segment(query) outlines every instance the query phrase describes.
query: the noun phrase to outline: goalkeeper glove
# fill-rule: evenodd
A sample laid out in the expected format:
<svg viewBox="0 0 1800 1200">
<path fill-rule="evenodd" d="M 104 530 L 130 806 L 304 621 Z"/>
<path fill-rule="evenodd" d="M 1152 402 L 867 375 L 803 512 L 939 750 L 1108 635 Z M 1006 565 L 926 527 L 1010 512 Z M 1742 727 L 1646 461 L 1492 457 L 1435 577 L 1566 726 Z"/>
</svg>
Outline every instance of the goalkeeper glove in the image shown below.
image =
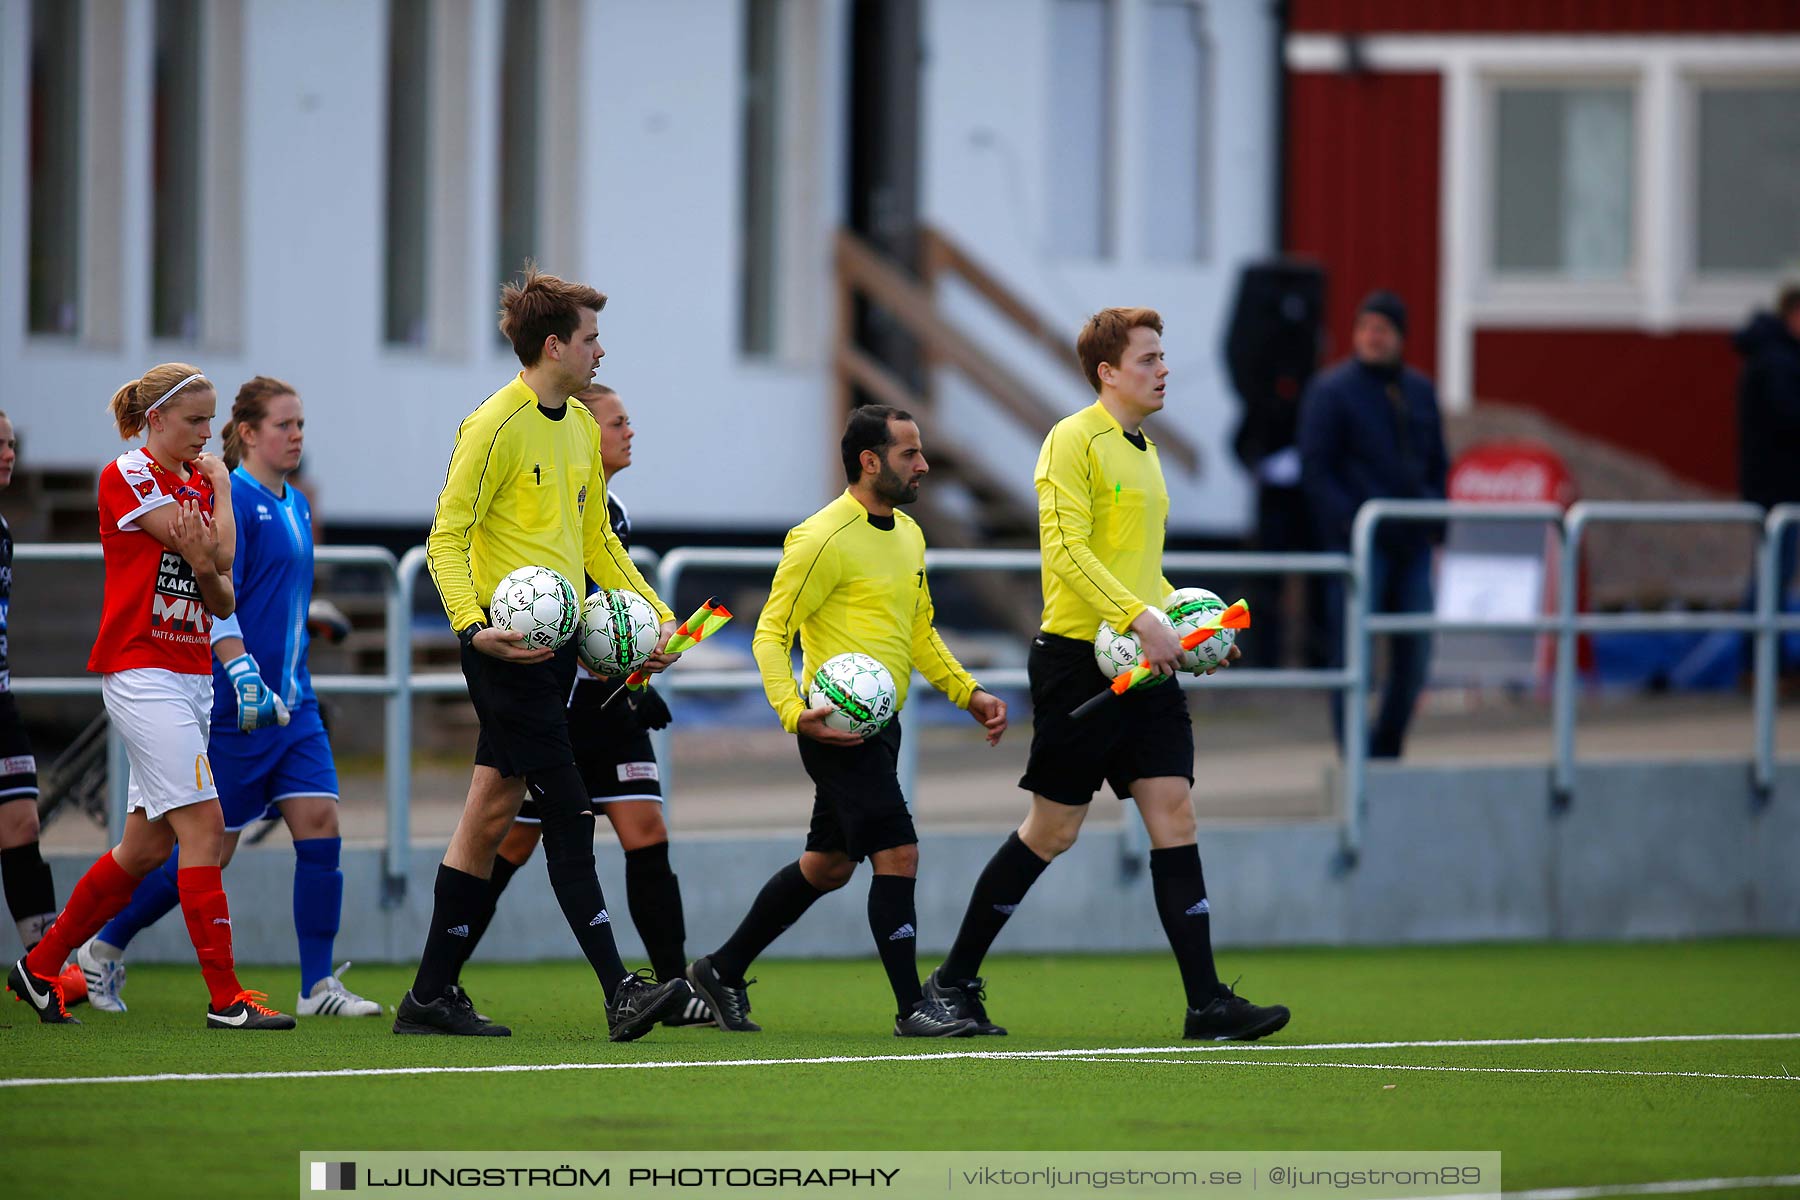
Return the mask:
<svg viewBox="0 0 1800 1200">
<path fill-rule="evenodd" d="M 225 664 L 224 668 L 228 679 L 235 691 L 238 705 L 238 725 L 241 731 L 248 732 L 273 725 L 286 726 L 289 722 L 289 711 L 279 696 L 270 690 L 262 680 L 258 666 L 252 655 L 247 652 Z"/>
<path fill-rule="evenodd" d="M 350 620 L 338 607 L 329 600 L 317 598 L 310 602 L 306 621 L 308 633 L 314 638 L 321 639 L 333 645 L 340 644 L 346 639 L 352 628 Z"/>
<path fill-rule="evenodd" d="M 672 714 L 667 704 L 653 686 L 647 684 L 641 691 L 630 695 L 630 703 L 635 719 L 641 729 L 650 731 L 659 730 L 669 725 L 672 720 Z"/>
</svg>

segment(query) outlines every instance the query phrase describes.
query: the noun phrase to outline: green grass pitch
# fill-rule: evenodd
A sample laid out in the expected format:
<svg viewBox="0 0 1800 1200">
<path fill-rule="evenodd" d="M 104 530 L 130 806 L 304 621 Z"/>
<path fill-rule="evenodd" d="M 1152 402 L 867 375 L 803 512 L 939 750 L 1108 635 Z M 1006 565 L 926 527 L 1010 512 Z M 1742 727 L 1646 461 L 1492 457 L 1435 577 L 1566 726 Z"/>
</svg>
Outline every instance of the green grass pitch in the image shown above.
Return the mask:
<svg viewBox="0 0 1800 1200">
<path fill-rule="evenodd" d="M 1173 967 L 1164 956 L 997 957 L 988 964 L 990 1010 L 1012 1037 L 936 1043 L 892 1038 L 890 1000 L 875 962 L 760 962 L 751 996 L 762 1035 L 665 1028 L 630 1046 L 608 1043 L 596 984 L 583 964 L 473 965 L 465 978 L 481 1009 L 515 1028 L 512 1039 L 398 1038 L 387 1019 L 305 1018 L 295 1033 L 237 1034 L 203 1029 L 204 993 L 194 967 L 132 966 L 123 1016 L 78 1009 L 81 1028 L 39 1027 L 21 1004 L 0 1007 L 0 1173 L 7 1195 L 197 1195 L 291 1195 L 300 1150 L 937 1149 L 1502 1150 L 1506 1190 L 1800 1174 L 1800 1038 L 1431 1046 L 1328 1044 L 1800 1033 L 1800 940 L 1747 939 L 1689 943 L 1510 945 L 1224 952 L 1221 964 L 1253 1000 L 1291 1005 L 1294 1022 L 1266 1043 L 1178 1051 L 1181 1007 Z M 878 1061 L 769 1063 L 722 1066 L 43 1084 L 28 1081 L 168 1073 L 228 1074 L 460 1066 L 669 1063 L 870 1058 Z M 362 964 L 348 978 L 355 990 L 392 1005 L 410 978 L 410 969 Z M 296 983 L 291 967 L 245 967 L 242 976 L 289 1007 Z M 1096 1057 L 935 1057 L 977 1052 L 1136 1048 L 1144 1052 Z M 1745 1196 L 1800 1195 L 1800 1188 L 1764 1187 Z"/>
</svg>

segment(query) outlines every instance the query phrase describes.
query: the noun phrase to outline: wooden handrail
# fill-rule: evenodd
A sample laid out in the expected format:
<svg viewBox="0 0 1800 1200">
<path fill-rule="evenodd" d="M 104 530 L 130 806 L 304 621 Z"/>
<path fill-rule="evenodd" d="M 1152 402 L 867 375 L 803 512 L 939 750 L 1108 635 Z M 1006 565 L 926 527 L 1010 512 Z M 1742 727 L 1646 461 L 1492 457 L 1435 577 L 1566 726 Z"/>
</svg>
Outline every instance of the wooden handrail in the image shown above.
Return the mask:
<svg viewBox="0 0 1800 1200">
<path fill-rule="evenodd" d="M 874 358 L 856 346 L 845 343 L 838 348 L 837 366 L 840 374 L 875 397 L 879 402 L 895 408 L 925 416 L 930 406 L 924 397 L 916 393 L 895 374 Z"/>
<path fill-rule="evenodd" d="M 958 246 L 936 230 L 927 229 L 921 232 L 927 282 L 920 281 L 847 230 L 839 230 L 836 242 L 840 295 L 837 362 L 841 387 L 853 383 L 891 404 L 903 396 L 923 407 L 912 390 L 849 342 L 849 298 L 859 293 L 883 309 L 920 342 L 927 355 L 954 367 L 994 400 L 1013 420 L 1039 439 L 1067 412 L 1046 402 L 1032 387 L 941 316 L 929 283 L 946 271 L 954 272 L 1087 387 L 1067 341 L 1020 298 Z M 1154 432 L 1160 455 L 1192 474 L 1200 468 L 1198 448 L 1174 429 L 1165 427 Z"/>
<path fill-rule="evenodd" d="M 1067 365 L 1082 389 L 1090 388 L 1067 333 L 1052 326 L 1033 307 L 946 234 L 930 226 L 920 230 L 926 281 L 932 286 L 943 271 L 951 271 L 1016 325 L 1055 361 Z M 1164 425 L 1154 430 L 1160 457 L 1171 460 L 1191 476 L 1201 469 L 1201 455 L 1197 446 L 1173 426 Z"/>
<path fill-rule="evenodd" d="M 1034 310 L 952 240 L 934 228 L 924 227 L 920 234 L 924 278 L 928 286 L 935 286 L 939 276 L 948 271 L 958 276 L 1040 346 L 1052 360 L 1066 366 L 1083 387 L 1087 385 L 1079 361 L 1067 336 L 1055 330 Z"/>
<path fill-rule="evenodd" d="M 1018 422 L 1042 438 L 1062 414 L 1049 407 L 1008 370 L 941 317 L 929 292 L 916 280 L 847 231 L 840 231 L 837 241 L 837 257 L 841 278 L 851 291 L 864 294 L 892 316 L 936 358 L 952 364 L 992 398 Z"/>
</svg>

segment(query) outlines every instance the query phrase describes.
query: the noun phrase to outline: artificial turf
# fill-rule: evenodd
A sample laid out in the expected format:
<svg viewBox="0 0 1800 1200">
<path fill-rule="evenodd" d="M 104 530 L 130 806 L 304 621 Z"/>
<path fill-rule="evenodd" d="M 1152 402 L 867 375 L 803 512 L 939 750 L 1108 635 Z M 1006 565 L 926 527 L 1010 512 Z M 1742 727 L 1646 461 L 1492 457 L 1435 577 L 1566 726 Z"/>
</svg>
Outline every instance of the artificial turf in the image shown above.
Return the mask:
<svg viewBox="0 0 1800 1200">
<path fill-rule="evenodd" d="M 1315 1044 L 1800 1033 L 1800 940 L 1735 939 L 1684 943 L 1499 945 L 1226 952 L 1221 965 L 1253 1001 L 1288 1003 L 1295 1018 L 1278 1036 L 1254 1046 L 1180 1047 L 1181 1001 L 1166 956 L 997 957 L 988 963 L 989 1009 L 1011 1037 L 940 1042 L 895 1039 L 884 979 L 873 961 L 759 962 L 751 997 L 763 1034 L 730 1036 L 713 1029 L 660 1029 L 632 1045 L 610 1044 L 593 975 L 579 963 L 471 966 L 465 979 L 480 1009 L 515 1028 L 511 1039 L 396 1038 L 382 1019 L 305 1018 L 294 1033 L 239 1034 L 203 1028 L 204 992 L 192 967 L 132 966 L 124 1016 L 77 1008 L 82 1027 L 39 1027 L 22 1004 L 0 1007 L 0 1174 L 10 1195 L 64 1194 L 74 1181 L 103 1194 L 193 1197 L 197 1178 L 221 1194 L 289 1194 L 300 1150 L 946 1149 L 1501 1150 L 1506 1189 L 1800 1174 L 1800 1039 L 1279 1049 Z M 73 1083 L 21 1081 L 154 1074 L 845 1058 L 878 1060 L 729 1066 Z M 347 983 L 391 1006 L 409 981 L 409 968 L 359 964 Z M 245 982 L 291 998 L 292 967 L 246 967 Z M 929 1056 L 1135 1047 L 1140 1054 L 1013 1058 Z M 1747 1192 L 1764 1200 L 1800 1187 Z"/>
</svg>

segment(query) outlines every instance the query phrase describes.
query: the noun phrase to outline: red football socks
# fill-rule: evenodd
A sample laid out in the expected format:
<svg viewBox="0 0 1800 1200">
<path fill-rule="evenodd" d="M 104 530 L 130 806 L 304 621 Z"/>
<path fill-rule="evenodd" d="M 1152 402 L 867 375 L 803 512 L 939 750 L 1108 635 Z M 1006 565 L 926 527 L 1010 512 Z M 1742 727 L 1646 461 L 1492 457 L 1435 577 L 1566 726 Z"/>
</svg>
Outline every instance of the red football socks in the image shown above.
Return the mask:
<svg viewBox="0 0 1800 1200">
<path fill-rule="evenodd" d="M 233 1003 L 242 989 L 235 973 L 228 902 L 222 887 L 221 868 L 217 866 L 180 867 L 177 878 L 181 908 L 215 1011 L 222 1011 Z"/>
<path fill-rule="evenodd" d="M 61 914 L 26 959 L 27 969 L 38 978 L 55 979 L 60 975 L 69 956 L 126 906 L 139 881 L 120 866 L 109 850 L 96 861 L 78 882 Z"/>
</svg>

